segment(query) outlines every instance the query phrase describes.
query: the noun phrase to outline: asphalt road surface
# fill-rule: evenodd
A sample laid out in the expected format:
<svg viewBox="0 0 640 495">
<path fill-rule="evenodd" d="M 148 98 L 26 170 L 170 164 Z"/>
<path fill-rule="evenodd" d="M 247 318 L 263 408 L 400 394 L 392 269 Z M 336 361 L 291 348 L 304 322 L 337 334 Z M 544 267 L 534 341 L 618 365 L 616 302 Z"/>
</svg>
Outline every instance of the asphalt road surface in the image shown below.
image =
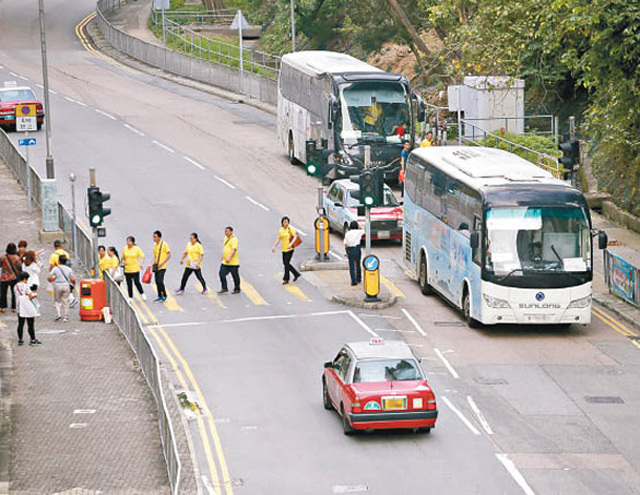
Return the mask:
<svg viewBox="0 0 640 495">
<path fill-rule="evenodd" d="M 133 235 L 150 258 L 152 230 L 162 229 L 174 255 L 167 274 L 168 288 L 177 288 L 182 271 L 177 261 L 192 231 L 199 232 L 205 249 L 204 272 L 208 285 L 216 290 L 224 226 L 233 225 L 239 238 L 243 293 L 239 295 L 201 295 L 193 278 L 184 296 L 172 297 L 164 307 L 137 299 L 135 304 L 161 356 L 171 365 L 176 388 L 196 409 L 186 409 L 204 485 L 210 493 L 293 494 L 353 493 L 514 494 L 640 493 L 640 430 L 636 426 L 640 401 L 640 350 L 624 335 L 625 329 L 597 308 L 592 325 L 567 329 L 507 327 L 471 329 L 439 297 L 424 298 L 399 266 L 399 245 L 374 247 L 383 262 L 383 272 L 402 296 L 395 307 L 379 312 L 352 310 L 327 302 L 316 288 L 314 274 L 305 274 L 296 286 L 282 287 L 280 255 L 269 252 L 284 213 L 306 234 L 311 233 L 319 182 L 289 164 L 275 136 L 275 118 L 265 112 L 113 64 L 86 51 L 76 36 L 74 27 L 94 9 L 93 1 L 47 1 L 47 21 L 51 90 L 52 140 L 60 197 L 70 207 L 69 173 L 78 175 L 78 202 L 83 205 L 90 165 L 96 168 L 99 186 L 112 194 L 105 244 L 123 248 L 125 235 Z M 373 335 L 408 341 L 423 358 L 423 366 L 437 394 L 440 414 L 437 426 L 430 435 L 396 431 L 344 437 L 337 413 L 323 410 L 321 398 L 321 369 L 345 341 L 367 340 Z M 0 82 L 12 80 L 29 85 L 42 97 L 37 1 L 0 0 Z M 45 130 L 33 134 L 39 143 L 30 153 L 34 167 L 44 173 Z M 311 237 L 307 234 L 294 260 L 311 258 Z M 333 252 L 341 255 L 340 238 L 332 236 Z"/>
</svg>

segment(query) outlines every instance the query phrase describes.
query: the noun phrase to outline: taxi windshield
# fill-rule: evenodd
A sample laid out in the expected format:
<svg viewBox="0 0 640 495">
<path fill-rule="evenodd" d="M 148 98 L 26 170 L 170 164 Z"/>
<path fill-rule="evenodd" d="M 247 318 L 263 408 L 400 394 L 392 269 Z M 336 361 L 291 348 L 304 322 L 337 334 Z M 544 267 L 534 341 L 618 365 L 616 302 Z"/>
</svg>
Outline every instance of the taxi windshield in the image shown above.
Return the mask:
<svg viewBox="0 0 640 495">
<path fill-rule="evenodd" d="M 0 102 L 23 101 L 32 100 L 36 100 L 35 94 L 29 89 L 21 88 L 23 89 L 6 89 L 0 90 Z"/>
<path fill-rule="evenodd" d="M 395 207 L 399 206 L 399 202 L 389 187 L 384 187 L 383 192 L 383 204 L 378 206 L 385 207 Z M 360 203 L 360 199 L 353 197 L 350 193 L 348 200 L 348 207 L 354 208 L 360 206 L 364 206 Z"/>
<path fill-rule="evenodd" d="M 423 380 L 422 374 L 415 360 L 411 359 L 387 359 L 383 360 L 370 360 L 357 362 L 354 372 L 353 383 L 368 383 L 390 381 L 408 381 Z"/>
</svg>

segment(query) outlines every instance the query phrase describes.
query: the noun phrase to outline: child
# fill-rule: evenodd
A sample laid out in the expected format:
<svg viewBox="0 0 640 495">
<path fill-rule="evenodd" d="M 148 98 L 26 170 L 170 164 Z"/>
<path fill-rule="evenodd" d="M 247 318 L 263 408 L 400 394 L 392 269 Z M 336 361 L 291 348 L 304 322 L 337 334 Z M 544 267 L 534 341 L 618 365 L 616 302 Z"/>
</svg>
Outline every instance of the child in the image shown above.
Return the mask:
<svg viewBox="0 0 640 495">
<path fill-rule="evenodd" d="M 23 331 L 25 322 L 27 323 L 31 346 L 40 345 L 41 343 L 35 336 L 35 321 L 38 311 L 35 299 L 37 296 L 31 290 L 28 283 L 30 275 L 25 272 L 20 272 L 15 290 L 17 300 L 18 312 L 18 345 L 21 346 L 24 344 L 23 339 Z"/>
</svg>

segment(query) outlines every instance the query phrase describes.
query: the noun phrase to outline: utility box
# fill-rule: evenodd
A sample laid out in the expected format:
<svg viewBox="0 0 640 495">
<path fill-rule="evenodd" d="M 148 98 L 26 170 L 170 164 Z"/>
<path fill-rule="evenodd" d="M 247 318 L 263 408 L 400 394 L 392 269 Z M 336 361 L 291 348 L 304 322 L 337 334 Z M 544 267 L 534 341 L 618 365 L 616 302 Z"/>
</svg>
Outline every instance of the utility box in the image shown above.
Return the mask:
<svg viewBox="0 0 640 495">
<path fill-rule="evenodd" d="M 104 280 L 96 279 L 87 279 L 80 282 L 80 306 L 79 313 L 82 321 L 98 321 L 103 319 L 103 308 L 107 305 L 106 296 L 106 284 Z"/>
<path fill-rule="evenodd" d="M 507 132 L 519 134 L 524 134 L 524 92 L 525 84 L 524 80 L 503 76 L 470 76 L 464 78 L 462 85 L 448 86 L 448 107 L 450 111 L 462 111 L 464 123 L 464 136 L 480 138 L 484 131 L 498 133 L 503 129 Z"/>
</svg>

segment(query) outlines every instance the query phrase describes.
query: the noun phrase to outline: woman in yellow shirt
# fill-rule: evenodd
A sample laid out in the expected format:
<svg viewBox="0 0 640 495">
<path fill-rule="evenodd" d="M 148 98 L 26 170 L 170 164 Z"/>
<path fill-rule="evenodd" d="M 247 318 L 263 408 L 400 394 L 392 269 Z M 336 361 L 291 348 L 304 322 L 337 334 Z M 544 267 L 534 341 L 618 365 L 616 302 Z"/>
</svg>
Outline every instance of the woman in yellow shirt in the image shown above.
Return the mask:
<svg viewBox="0 0 640 495">
<path fill-rule="evenodd" d="M 203 247 L 199 240 L 198 234 L 194 232 L 190 234 L 190 240 L 187 244 L 181 259 L 180 264 L 184 264 L 185 257 L 187 258 L 187 262 L 181 282 L 180 288 L 175 291 L 176 296 L 183 294 L 188 280 L 193 272 L 202 285 L 202 294 L 207 294 L 208 292 L 207 286 L 201 271 L 201 265 L 204 253 Z"/>
<path fill-rule="evenodd" d="M 132 236 L 127 236 L 127 244 L 122 251 L 122 258 L 124 265 L 124 273 L 127 284 L 128 295 L 130 300 L 133 299 L 133 285 L 135 284 L 137 289 L 141 296 L 142 300 L 146 300 L 146 296 L 143 289 L 140 279 L 141 263 L 144 260 L 145 256 L 143 252 L 135 243 L 135 238 Z"/>
<path fill-rule="evenodd" d="M 110 261 L 106 254 L 106 250 L 105 246 L 101 245 L 98 248 L 98 258 L 99 256 L 98 265 L 98 274 L 100 279 L 104 281 L 104 276 L 103 272 L 107 269 L 107 265 Z"/>
<path fill-rule="evenodd" d="M 285 216 L 281 219 L 281 226 L 271 252 L 274 253 L 279 242 L 282 244 L 282 256 L 284 267 L 284 275 L 282 283 L 284 285 L 288 284 L 290 279 L 290 274 L 293 274 L 294 278 L 293 281 L 296 282 L 300 276 L 300 274 L 291 263 L 291 260 L 294 253 L 294 243 L 299 236 L 296 230 L 291 226 L 289 217 Z"/>
<path fill-rule="evenodd" d="M 123 274 L 120 267 L 121 261 L 117 249 L 113 246 L 109 246 L 107 250 L 106 256 L 107 260 L 105 269 L 114 280 L 116 283 L 120 284 L 123 278 Z"/>
</svg>

